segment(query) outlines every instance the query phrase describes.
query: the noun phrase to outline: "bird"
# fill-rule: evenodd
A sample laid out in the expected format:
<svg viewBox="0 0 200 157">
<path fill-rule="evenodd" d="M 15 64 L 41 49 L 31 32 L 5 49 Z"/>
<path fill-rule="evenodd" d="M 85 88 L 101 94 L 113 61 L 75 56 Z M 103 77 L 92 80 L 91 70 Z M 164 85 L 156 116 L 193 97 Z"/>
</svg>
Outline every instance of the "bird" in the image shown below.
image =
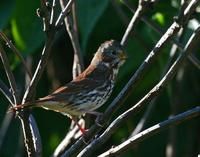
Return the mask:
<svg viewBox="0 0 200 157">
<path fill-rule="evenodd" d="M 48 95 L 33 102 L 27 102 L 24 104 L 18 105 L 9 109 L 12 110 L 17 111 L 21 109 L 36 107 L 41 107 L 48 110 L 52 110 L 66 115 L 72 119 L 79 128 L 82 133 L 86 132 L 76 121 L 77 117 L 86 114 L 92 114 L 97 115 L 100 113 L 95 111 L 95 110 L 103 105 L 107 101 L 111 94 L 113 90 L 116 79 L 119 69 L 124 63 L 127 57 L 127 55 L 122 45 L 118 41 L 114 40 L 110 40 L 105 42 L 100 45 L 91 62 L 89 66 L 80 74 L 74 79 L 70 82 L 54 91 L 54 92 Z"/>
</svg>

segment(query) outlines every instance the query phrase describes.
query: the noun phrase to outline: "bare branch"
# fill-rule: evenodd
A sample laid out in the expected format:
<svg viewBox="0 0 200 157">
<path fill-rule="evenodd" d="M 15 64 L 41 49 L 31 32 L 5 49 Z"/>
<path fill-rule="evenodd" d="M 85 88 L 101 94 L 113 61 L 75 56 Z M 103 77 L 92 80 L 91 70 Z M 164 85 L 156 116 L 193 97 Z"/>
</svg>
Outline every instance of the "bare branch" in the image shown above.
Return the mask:
<svg viewBox="0 0 200 157">
<path fill-rule="evenodd" d="M 38 64 L 33 77 L 30 83 L 27 88 L 22 101 L 22 104 L 32 99 L 35 91 L 35 89 L 41 77 L 48 60 L 53 43 L 54 37 L 56 33 L 55 29 L 50 29 L 50 18 L 49 11 L 46 0 L 41 0 L 41 10 L 38 11 L 38 15 L 43 18 L 44 31 L 46 32 L 47 38 L 46 42 L 43 49 L 41 56 L 41 58 Z M 21 111 L 17 114 L 21 122 L 24 136 L 24 142 L 27 150 L 28 156 L 41 156 L 42 150 L 41 139 L 39 133 L 38 128 L 33 116 L 30 114 L 28 110 L 24 111 Z"/>
<path fill-rule="evenodd" d="M 195 65 L 200 71 L 200 60 L 196 58 L 198 57 L 194 56 L 194 54 L 190 54 L 188 57 L 189 61 L 193 63 L 193 65 Z"/>
<path fill-rule="evenodd" d="M 41 8 L 42 9 L 38 9 L 37 12 L 38 16 L 42 18 L 43 22 L 43 31 L 48 32 L 50 29 L 50 23 L 51 17 L 49 11 L 49 7 L 48 9 L 49 2 L 46 1 L 48 0 L 40 0 Z"/>
<path fill-rule="evenodd" d="M 144 127 L 147 121 L 149 116 L 154 108 L 154 107 L 156 103 L 157 97 L 153 98 L 155 99 L 152 99 L 147 108 L 143 116 L 138 123 L 131 135 L 131 137 L 135 135 L 141 131 Z M 162 78 L 170 67 L 170 66 L 173 62 L 175 59 L 175 55 L 178 49 L 178 46 L 175 44 L 173 44 L 169 54 L 169 58 L 167 63 L 161 75 L 161 76 L 160 80 Z M 180 38 L 183 33 L 183 29 L 180 29 L 180 30 L 177 35 L 179 40 L 180 40 Z"/>
<path fill-rule="evenodd" d="M 66 6 L 65 7 L 61 12 L 57 20 L 56 21 L 55 26 L 57 27 L 61 24 L 68 13 L 72 5 L 75 0 L 69 0 Z"/>
<path fill-rule="evenodd" d="M 55 35 L 55 33 L 56 32 L 52 31 L 48 33 L 47 41 L 46 42 L 42 52 L 41 58 L 38 64 L 37 68 L 31 81 L 30 84 L 26 90 L 26 91 L 23 98 L 22 103 L 25 103 L 26 101 L 31 99 L 35 90 L 36 86 L 38 83 L 41 77 L 48 60 L 50 54 L 51 48 L 53 44 L 53 40 Z"/>
<path fill-rule="evenodd" d="M 12 120 L 14 116 L 13 117 L 13 113 L 9 113 L 11 114 L 7 114 L 5 115 L 3 120 L 2 123 L 0 130 L 0 153 L 1 151 L 5 137 L 10 125 Z"/>
<path fill-rule="evenodd" d="M 35 131 L 39 128 L 37 128 L 35 122 L 32 122 L 34 120 L 33 117 L 29 119 L 29 115 L 21 112 L 21 113 L 18 114 L 19 119 L 20 118 L 23 128 L 24 135 L 25 139 L 25 143 L 27 150 L 28 156 L 41 156 L 38 154 L 42 153 L 38 149 L 42 147 L 40 145 L 38 148 L 38 142 L 35 142 L 41 139 Z M 9 82 L 12 90 L 12 94 L 14 98 L 14 103 L 15 105 L 19 103 L 19 98 L 18 96 L 16 83 L 13 75 L 10 68 L 7 56 L 6 55 L 6 54 L 0 44 L 0 48 L 1 58 L 3 62 L 4 67 L 6 71 Z M 34 136 L 37 135 L 37 138 Z M 31 121 L 30 123 L 29 121 L 30 119 Z"/>
<path fill-rule="evenodd" d="M 24 136 L 24 142 L 27 150 L 28 156 L 33 156 L 40 157 L 42 154 L 42 149 L 41 140 L 38 128 L 33 116 L 30 114 L 26 112 L 22 113 L 24 114 L 19 113 L 18 116 L 21 122 Z"/>
<path fill-rule="evenodd" d="M 157 43 L 153 49 L 134 74 L 130 79 L 129 81 L 121 91 L 118 95 L 109 106 L 106 111 L 104 116 L 107 122 L 108 117 L 105 116 L 108 115 L 109 117 L 114 114 L 114 110 L 115 112 L 119 106 L 125 101 L 125 99 L 142 79 L 143 75 L 145 74 L 148 69 L 159 55 L 160 54 L 163 47 L 177 34 L 181 27 L 183 25 L 187 23 L 186 19 L 188 19 L 188 17 L 193 11 L 194 7 L 198 5 L 197 1 L 191 1 L 192 5 L 193 6 L 191 10 L 186 10 L 190 12 L 191 13 L 186 15 L 188 16 L 178 16 L 178 20 L 180 18 L 182 19 L 183 17 L 183 20 L 179 20 L 183 22 L 184 23 L 180 23 L 180 24 L 175 21 L 168 29 L 166 32 Z"/>
<path fill-rule="evenodd" d="M 135 27 L 136 29 L 136 24 L 139 22 L 140 18 L 146 9 L 148 5 L 149 7 L 150 3 L 153 3 L 149 0 L 139 0 L 139 3 L 136 11 L 129 24 L 121 41 L 121 45 L 124 45 L 122 46 L 126 45 L 128 39 L 131 34 L 131 32 L 134 32 Z"/>
<path fill-rule="evenodd" d="M 5 41 L 8 46 L 15 54 L 22 62 L 23 66 L 27 73 L 30 79 L 31 79 L 32 75 L 30 70 L 27 66 L 25 61 L 23 57 L 20 53 L 19 51 L 14 45 L 7 37 L 3 32 L 0 32 L 0 34 L 1 38 Z"/>
<path fill-rule="evenodd" d="M 54 20 L 55 16 L 54 17 L 55 11 L 55 9 L 54 11 L 56 4 L 56 0 L 53 0 L 52 5 L 51 13 L 50 20 L 50 25 L 54 24 Z"/>
<path fill-rule="evenodd" d="M 124 142 L 117 146 L 107 151 L 100 155 L 98 156 L 101 157 L 105 157 L 109 156 L 109 157 L 118 155 L 122 153 L 129 148 L 134 146 L 148 138 L 152 136 L 153 135 L 157 134 L 157 133 L 162 131 L 165 129 L 169 128 L 170 126 L 174 126 L 182 123 L 186 121 L 199 116 L 200 114 L 200 106 L 197 106 L 197 107 L 190 110 L 177 115 L 169 119 L 155 125 L 149 128 L 134 136 L 130 138 Z"/>
<path fill-rule="evenodd" d="M 73 68 L 73 78 L 74 78 L 83 71 L 84 67 L 83 63 L 83 59 L 81 50 L 80 45 L 78 39 L 77 26 L 73 23 L 76 23 L 75 10 L 75 5 L 74 7 L 75 2 L 72 6 L 74 20 L 73 20 L 71 15 L 66 16 L 64 20 L 67 32 L 68 32 L 74 51 L 74 55 Z M 60 0 L 60 4 L 63 11 L 64 11 L 64 8 L 65 4 L 64 0 Z"/>
<path fill-rule="evenodd" d="M 2 49 L 2 45 L 0 45 L 0 56 L 5 70 L 10 86 L 12 90 L 12 94 L 14 99 L 14 104 L 17 104 L 18 99 L 18 95 L 16 82 L 12 72 L 10 68 L 9 62 L 6 54 L 3 48 Z"/>
<path fill-rule="evenodd" d="M 58 146 L 54 152 L 52 156 L 52 157 L 56 157 L 61 156 L 69 144 L 73 142 L 73 140 L 74 140 L 80 137 L 81 135 L 82 134 L 77 126 L 78 125 L 71 124 L 71 128 L 68 133 L 67 133 L 65 137 L 62 141 Z M 82 126 L 83 125 L 85 125 L 85 121 L 84 119 L 80 119 L 78 123 Z"/>
<path fill-rule="evenodd" d="M 9 89 L 1 79 L 0 81 L 0 90 L 11 104 L 14 105 L 14 101 L 13 96 Z"/>
<path fill-rule="evenodd" d="M 151 21 L 143 15 L 141 15 L 141 20 L 150 27 L 156 32 L 161 35 L 165 34 L 164 33 L 164 32 L 158 25 Z M 199 69 L 200 69 L 200 61 L 192 54 L 191 53 L 188 57 L 189 61 L 193 64 Z M 123 0 L 122 2 L 124 3 L 127 8 L 129 8 L 130 11 L 134 14 L 136 12 L 134 8 L 130 2 L 128 1 L 130 0 Z M 171 41 L 172 42 L 178 46 L 178 48 L 182 51 L 184 49 L 184 45 L 182 44 L 174 38 L 172 38 Z M 186 5 L 182 8 L 186 7 L 187 2 L 183 3 Z"/>
</svg>

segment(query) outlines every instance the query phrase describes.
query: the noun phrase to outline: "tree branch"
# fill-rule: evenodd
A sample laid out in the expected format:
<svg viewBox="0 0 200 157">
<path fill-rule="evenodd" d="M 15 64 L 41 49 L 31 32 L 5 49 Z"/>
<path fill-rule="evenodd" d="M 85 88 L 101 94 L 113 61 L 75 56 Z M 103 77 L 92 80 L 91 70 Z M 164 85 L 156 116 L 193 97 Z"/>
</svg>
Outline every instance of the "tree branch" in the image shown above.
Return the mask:
<svg viewBox="0 0 200 157">
<path fill-rule="evenodd" d="M 197 106 L 197 107 L 182 113 L 175 116 L 169 119 L 155 125 L 149 128 L 134 136 L 130 138 L 124 142 L 119 145 L 112 148 L 97 157 L 105 157 L 109 156 L 109 157 L 118 155 L 122 153 L 128 149 L 128 148 L 133 147 L 137 145 L 141 142 L 150 137 L 172 126 L 178 125 L 186 121 L 196 117 L 200 116 L 200 106 Z"/>
<path fill-rule="evenodd" d="M 34 117 L 26 111 L 27 112 L 19 113 L 18 115 L 19 119 L 20 119 L 23 131 L 24 137 L 24 141 L 27 151 L 28 156 L 30 157 L 34 156 L 35 157 L 40 157 L 42 154 L 42 147 L 40 134 L 36 123 Z"/>
<path fill-rule="evenodd" d="M 73 20 L 71 15 L 67 15 L 69 16 L 66 16 L 64 20 L 67 32 L 68 32 L 74 51 L 74 52 L 73 71 L 72 69 L 73 73 L 73 78 L 75 78 L 77 76 L 83 71 L 84 67 L 82 54 L 80 46 L 78 39 L 78 37 L 77 28 L 74 27 L 78 27 L 73 23 L 76 23 L 76 19 L 75 15 L 73 15 L 75 20 Z M 65 4 L 64 0 L 60 0 L 60 4 L 63 11 L 64 11 L 64 8 Z M 75 7 L 76 6 L 72 5 L 74 11 L 71 13 L 75 14 Z"/>
<path fill-rule="evenodd" d="M 182 21 L 182 23 L 173 22 L 166 32 L 157 43 L 153 49 L 137 70 L 132 76 L 128 82 L 118 95 L 109 106 L 106 110 L 104 116 L 104 117 L 107 122 L 108 118 L 107 116 L 111 117 L 118 108 L 125 100 L 129 95 L 135 88 L 138 83 L 142 80 L 142 78 L 148 69 L 158 57 L 161 52 L 162 48 L 177 34 L 181 27 L 181 26 L 186 24 L 187 22 L 188 17 L 187 16 L 190 16 L 194 9 L 195 6 L 196 8 L 198 4 L 197 2 L 199 1 L 191 1 L 192 5 L 192 8 L 189 8 L 187 11 L 191 13 L 186 16 L 178 16 L 177 20 L 178 19 L 184 19 L 179 21 Z M 181 11 L 184 12 L 184 10 Z"/>
<path fill-rule="evenodd" d="M 12 92 L 12 93 L 14 100 L 14 104 L 17 104 L 18 100 L 18 95 L 16 82 L 12 72 L 10 68 L 9 62 L 6 54 L 3 48 L 2 47 L 1 43 L 0 46 L 0 55 L 5 71 L 10 85 Z"/>
<path fill-rule="evenodd" d="M 131 34 L 132 31 L 133 33 L 135 29 L 138 22 L 139 22 L 140 18 L 146 9 L 152 2 L 149 0 L 145 1 L 147 0 L 139 0 L 139 3 L 136 11 L 129 24 L 127 28 L 121 41 L 121 45 L 125 46 L 127 43 L 127 41 L 129 37 Z"/>
<path fill-rule="evenodd" d="M 141 15 L 141 20 L 150 27 L 156 32 L 161 35 L 165 34 L 164 33 L 164 32 L 158 25 L 151 21 L 143 15 Z M 199 69 L 200 69 L 200 61 L 192 54 L 191 53 L 188 57 L 189 61 Z M 130 0 L 124 0 L 122 1 L 127 8 L 134 14 L 136 12 L 135 10 L 129 1 Z M 172 38 L 171 41 L 172 42 L 177 45 L 180 50 L 182 51 L 184 49 L 184 45 L 182 44 L 174 38 Z"/>
<path fill-rule="evenodd" d="M 27 150 L 28 156 L 40 156 L 41 151 L 39 150 L 37 150 L 41 148 L 41 145 L 38 145 L 38 142 L 35 141 L 41 140 L 40 139 L 38 135 L 39 131 L 35 132 L 39 129 L 36 126 L 36 124 L 32 116 L 31 115 L 29 119 L 29 113 L 21 112 L 18 115 L 19 119 L 20 118 L 22 125 L 25 139 L 25 143 Z M 0 48 L 1 58 L 3 62 L 4 67 L 6 71 L 7 76 L 12 90 L 12 95 L 14 98 L 14 103 L 15 105 L 20 103 L 20 100 L 18 96 L 17 88 L 15 80 L 10 68 L 9 64 L 8 59 L 5 52 L 1 46 L 0 44 Z M 37 135 L 37 139 L 36 137 Z"/>
<path fill-rule="evenodd" d="M 14 101 L 13 96 L 9 89 L 1 79 L 0 82 L 0 90 L 2 94 L 3 92 L 3 94 L 12 105 L 14 105 Z"/>
<path fill-rule="evenodd" d="M 8 114 L 5 115 L 3 120 L 2 123 L 0 130 L 0 152 L 1 152 L 3 145 L 4 140 L 7 132 L 11 123 L 12 119 L 13 121 L 14 114 L 12 113 Z"/>
<path fill-rule="evenodd" d="M 41 77 L 48 60 L 51 50 L 52 47 L 55 34 L 55 32 L 54 31 L 50 31 L 47 36 L 47 40 L 43 49 L 40 60 L 38 64 L 32 79 L 27 89 L 26 90 L 26 91 L 23 98 L 22 103 L 24 103 L 32 98 L 33 94 L 38 83 Z"/>
<path fill-rule="evenodd" d="M 59 145 L 58 145 L 53 154 L 52 157 L 56 157 L 61 156 L 70 143 L 72 143 L 75 139 L 79 138 L 82 134 L 77 126 L 78 125 L 75 125 L 71 123 L 71 127 L 69 128 L 71 128 L 68 132 L 65 137 Z M 80 119 L 78 123 L 82 126 L 85 125 L 85 121 L 84 119 Z"/>
<path fill-rule="evenodd" d="M 61 12 L 58 18 L 55 23 L 55 27 L 59 27 L 59 26 L 63 21 L 64 19 L 67 15 L 72 5 L 75 0 L 69 0 L 66 6 L 65 7 Z"/>
<path fill-rule="evenodd" d="M 0 34 L 1 38 L 5 41 L 8 46 L 15 54 L 22 62 L 23 66 L 29 77 L 31 80 L 32 75 L 30 70 L 27 66 L 25 61 L 23 57 L 20 53 L 19 51 L 14 45 L 7 37 L 3 32 L 0 32 Z"/>
</svg>

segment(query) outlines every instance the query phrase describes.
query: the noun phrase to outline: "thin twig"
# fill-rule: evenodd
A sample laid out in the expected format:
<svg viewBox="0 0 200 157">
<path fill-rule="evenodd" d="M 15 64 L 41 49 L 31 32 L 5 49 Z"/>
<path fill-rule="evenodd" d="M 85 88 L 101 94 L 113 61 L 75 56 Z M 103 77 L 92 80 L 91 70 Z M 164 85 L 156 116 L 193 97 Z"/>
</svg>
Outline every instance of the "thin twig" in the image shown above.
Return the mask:
<svg viewBox="0 0 200 157">
<path fill-rule="evenodd" d="M 54 17 L 55 12 L 56 0 L 53 0 L 52 2 L 52 6 L 50 20 L 50 25 L 53 25 L 54 24 L 54 20 L 55 16 Z"/>
<path fill-rule="evenodd" d="M 147 109 L 146 110 L 142 118 L 141 119 L 138 123 L 131 135 L 132 136 L 133 136 L 140 132 L 144 127 L 151 112 L 153 110 L 156 103 L 156 101 L 157 97 L 155 97 L 149 104 Z M 175 44 L 173 44 L 171 49 L 169 55 L 170 58 L 169 58 L 167 63 L 161 75 L 161 76 L 160 80 L 162 78 L 169 68 L 171 64 L 172 64 L 175 59 L 175 56 L 177 55 L 175 55 L 178 49 L 178 46 Z M 180 36 L 182 35 L 183 29 L 181 29 L 178 34 L 179 39 L 180 41 Z"/>
<path fill-rule="evenodd" d="M 2 122 L 2 124 L 0 130 L 0 153 L 3 145 L 3 144 L 6 134 L 7 133 L 12 120 L 14 116 L 14 114 L 12 113 L 8 114 L 5 114 L 4 118 Z"/>
<path fill-rule="evenodd" d="M 76 3 L 75 0 L 72 6 L 72 13 L 73 27 L 72 36 L 73 36 L 71 40 L 73 46 L 74 52 L 74 57 L 72 73 L 73 71 L 72 75 L 73 73 L 73 78 L 77 77 L 84 69 L 83 52 L 82 52 L 78 36 L 78 26 L 77 22 L 76 7 Z"/>
<path fill-rule="evenodd" d="M 154 97 L 160 94 L 162 89 L 166 87 L 167 85 L 171 80 L 183 63 L 187 57 L 196 47 L 195 47 L 200 40 L 200 27 L 198 27 L 198 28 L 192 35 L 188 41 L 187 45 L 185 47 L 184 51 L 182 52 L 174 63 L 165 75 L 155 87 L 151 90 L 136 104 L 128 110 L 116 118 L 101 135 L 101 136 L 91 142 L 78 156 L 79 157 L 83 156 L 85 157 L 90 155 L 100 146 L 108 140 L 108 139 L 116 130 L 127 118 L 137 114 L 140 111 L 144 108 L 147 103 L 151 101 Z"/>
<path fill-rule="evenodd" d="M 46 42 L 43 49 L 41 56 L 41 58 L 38 64 L 33 77 L 28 87 L 27 88 L 23 98 L 22 103 L 23 104 L 28 101 L 30 101 L 33 97 L 35 89 L 41 77 L 48 60 L 53 43 L 53 42 L 57 29 L 54 28 L 57 26 L 52 26 L 50 23 L 50 16 L 48 6 L 47 7 L 48 4 L 46 0 L 41 0 L 41 11 L 39 15 L 43 18 L 44 30 L 46 32 L 47 38 Z M 32 115 L 31 115 L 26 111 L 27 112 L 22 112 L 17 116 L 20 118 L 23 130 L 25 142 L 26 149 L 29 156 L 40 156 L 41 154 L 41 145 L 40 138 L 37 126 L 35 121 Z M 68 5 L 65 9 L 66 13 L 69 10 L 71 5 Z M 64 17 L 63 13 L 60 20 L 63 20 Z"/>
<path fill-rule="evenodd" d="M 11 40 L 8 39 L 6 35 L 2 32 L 0 30 L 0 35 L 3 40 L 5 41 L 8 46 L 15 54 L 22 62 L 23 66 L 25 70 L 28 74 L 28 75 L 31 80 L 32 75 L 30 69 L 27 67 L 26 62 L 20 52 L 14 45 L 11 41 Z"/>
<path fill-rule="evenodd" d="M 127 24 L 129 21 L 129 20 L 125 13 L 119 5 L 117 0 L 111 0 L 111 3 L 113 7 L 116 11 L 124 24 L 127 25 Z"/>
<path fill-rule="evenodd" d="M 73 80 L 77 76 L 83 71 L 84 67 L 83 62 L 83 58 L 80 46 L 78 39 L 77 28 L 76 28 L 77 26 L 73 24 L 77 22 L 73 21 L 72 17 L 71 15 L 68 15 L 64 20 L 67 32 L 68 32 L 74 51 L 74 52 L 73 71 L 72 69 L 73 73 Z M 60 4 L 63 11 L 64 9 L 65 4 L 64 0 L 60 0 Z M 74 8 L 73 10 L 76 8 L 74 7 L 73 7 L 75 3 L 71 6 Z M 75 14 L 75 11 L 71 12 Z M 74 15 L 72 16 L 74 17 L 76 16 Z"/>
<path fill-rule="evenodd" d="M 30 157 L 34 156 L 39 157 L 42 155 L 42 147 L 40 134 L 37 126 L 36 121 L 35 121 L 33 116 L 27 112 L 23 112 L 23 114 L 18 114 L 19 119 L 20 119 L 23 131 L 24 137 L 24 141 L 27 151 L 28 156 Z"/>
<path fill-rule="evenodd" d="M 190 54 L 188 57 L 189 60 L 192 64 L 193 62 L 193 66 L 194 64 L 200 71 L 200 60 L 196 58 L 198 57 L 194 56 L 194 54 Z"/>
<path fill-rule="evenodd" d="M 107 119 L 106 115 L 107 115 L 111 116 L 116 110 L 125 100 L 125 99 L 131 92 L 141 80 L 141 79 L 147 70 L 152 64 L 159 55 L 160 54 L 163 47 L 177 34 L 181 27 L 181 26 L 186 24 L 188 22 L 185 20 L 189 18 L 187 16 L 190 16 L 194 9 L 198 4 L 199 1 L 192 1 L 190 2 L 194 5 L 191 6 L 193 7 L 186 10 L 191 13 L 186 16 L 179 16 L 178 19 L 184 19 L 182 20 L 178 20 L 184 23 L 177 23 L 176 21 L 170 26 L 166 32 L 157 43 L 153 49 L 147 57 L 134 74 L 129 81 L 118 95 L 109 106 L 106 111 L 104 117 L 105 115 L 105 119 Z M 182 10 L 183 12 L 185 11 L 183 10 Z"/>
<path fill-rule="evenodd" d="M 18 100 L 18 95 L 16 82 L 10 67 L 8 59 L 6 54 L 3 48 L 2 47 L 1 43 L 0 45 L 0 55 L 5 71 L 10 85 L 12 92 L 12 93 L 14 100 L 14 104 L 17 104 Z"/>
<path fill-rule="evenodd" d="M 0 90 L 1 92 L 7 99 L 12 105 L 14 105 L 14 101 L 13 96 L 6 84 L 1 80 L 0 81 Z"/>
<path fill-rule="evenodd" d="M 56 19 L 55 27 L 59 27 L 59 26 L 63 21 L 66 16 L 71 8 L 72 5 L 75 0 L 69 0 L 67 4 L 63 10 L 61 12 L 57 20 Z"/>
<path fill-rule="evenodd" d="M 131 34 L 132 31 L 133 33 L 135 29 L 138 22 L 139 22 L 140 18 L 146 9 L 149 4 L 150 6 L 151 1 L 147 0 L 148 1 L 143 0 L 139 0 L 139 3 L 136 11 L 129 24 L 127 28 L 121 41 L 121 45 L 125 46 L 127 43 L 128 39 Z"/>
<path fill-rule="evenodd" d="M 109 157 L 118 155 L 122 153 L 128 149 L 128 148 L 133 147 L 146 139 L 152 136 L 153 135 L 157 134 L 157 133 L 162 131 L 165 129 L 169 128 L 170 126 L 174 126 L 182 123 L 186 121 L 187 120 L 189 120 L 199 116 L 200 114 L 200 106 L 198 106 L 192 109 L 177 115 L 169 119 L 159 123 L 149 128 L 134 136 L 130 138 L 124 142 L 117 146 L 109 150 L 98 156 L 99 157 Z"/>
<path fill-rule="evenodd" d="M 39 133 L 38 128 L 33 116 L 27 111 L 22 111 L 24 112 L 20 112 L 20 113 L 18 116 L 21 122 L 25 141 L 25 145 L 27 150 L 28 156 L 41 156 L 42 150 L 41 143 L 40 139 L 41 140 Z M 50 51 L 52 46 L 55 33 L 54 31 L 47 32 L 48 36 L 45 46 L 44 46 L 40 61 L 39 62 L 37 68 L 31 81 L 28 87 L 27 88 L 22 101 L 22 104 L 26 102 L 31 100 L 33 97 L 35 89 L 41 77 L 48 60 L 49 54 L 50 56 Z"/>
<path fill-rule="evenodd" d="M 176 144 L 175 144 L 177 139 L 176 138 L 175 136 L 177 136 L 177 132 L 175 127 L 170 127 L 169 130 L 168 140 L 166 148 L 166 157 L 172 157 L 176 154 L 174 154 L 176 149 Z M 170 108 L 171 106 L 170 111 L 171 111 L 169 116 L 173 116 L 177 114 L 179 113 L 177 113 L 175 108 L 177 108 L 178 107 L 176 103 L 173 102 L 173 100 L 174 100 L 176 96 L 172 97 L 172 98 L 170 102 Z M 173 44 L 170 51 L 170 57 L 173 56 L 175 56 L 178 52 L 179 49 L 177 45 L 175 44 Z M 184 29 L 183 27 L 179 32 L 177 36 L 177 41 L 179 42 L 183 41 L 183 37 L 184 31 L 186 31 L 185 27 Z M 179 90 L 175 89 L 176 93 L 176 95 L 178 95 L 177 91 Z M 172 87 L 172 84 L 171 85 Z"/>
<path fill-rule="evenodd" d="M 82 134 L 77 126 L 78 125 L 72 125 L 71 123 L 71 127 L 72 127 L 66 135 L 65 137 L 59 145 L 58 145 L 53 154 L 52 157 L 56 157 L 61 156 L 70 143 L 72 143 L 75 139 L 79 138 Z M 78 123 L 82 126 L 86 124 L 85 123 L 84 119 L 80 119 Z"/>
<path fill-rule="evenodd" d="M 50 11 L 48 7 L 49 7 L 48 4 L 49 6 L 49 2 L 46 1 L 48 0 L 40 0 L 41 9 L 36 10 L 38 11 L 38 16 L 42 18 L 43 22 L 43 30 L 44 32 L 48 32 L 50 29 L 50 22 L 51 18 Z"/>
<path fill-rule="evenodd" d="M 155 23 L 151 21 L 147 18 L 145 17 L 147 16 L 142 15 L 141 18 L 141 20 L 156 32 L 161 35 L 165 34 L 164 33 L 164 29 L 163 31 L 162 28 L 161 28 Z M 199 69 L 200 69 L 200 61 L 192 54 L 191 53 L 188 57 L 189 61 Z M 128 1 L 130 0 L 124 0 L 122 1 L 125 6 L 134 14 L 136 12 L 134 8 L 130 2 Z M 182 51 L 184 47 L 184 45 L 182 44 L 174 38 L 172 38 L 171 41 L 172 42 L 177 45 L 180 50 Z"/>
<path fill-rule="evenodd" d="M 38 83 L 41 77 L 45 67 L 48 61 L 49 56 L 50 54 L 51 48 L 53 44 L 53 40 L 55 35 L 55 32 L 54 31 L 50 31 L 48 35 L 47 40 L 43 49 L 42 53 L 41 58 L 38 64 L 32 79 L 30 83 L 30 84 L 26 90 L 26 91 L 23 98 L 22 103 L 24 103 L 32 98 L 33 94 L 35 90 L 36 86 Z"/>
<path fill-rule="evenodd" d="M 46 31 L 47 39 L 43 49 L 41 56 L 41 58 L 36 69 L 33 77 L 30 83 L 27 88 L 22 101 L 22 104 L 32 99 L 35 91 L 35 89 L 41 77 L 48 60 L 49 54 L 50 56 L 50 51 L 53 43 L 54 37 L 56 33 L 54 29 L 50 29 L 50 18 L 49 11 L 48 9 L 46 0 L 41 0 L 41 9 L 42 7 L 41 14 L 43 19 L 44 29 L 45 33 Z M 24 136 L 24 141 L 26 148 L 28 156 L 41 156 L 42 150 L 41 140 L 37 125 L 35 121 L 33 116 L 30 114 L 28 110 L 20 112 L 19 112 L 18 116 L 21 122 L 23 132 Z"/>
<path fill-rule="evenodd" d="M 35 130 L 39 129 L 36 127 L 36 124 L 33 117 L 32 118 L 31 114 L 29 118 L 29 114 L 21 113 L 17 115 L 20 119 L 22 124 L 24 136 L 25 138 L 25 143 L 27 150 L 28 156 L 41 156 L 41 150 L 37 150 L 41 148 L 41 145 L 38 144 L 40 139 L 39 135 L 37 134 L 40 133 Z M 6 71 L 10 85 L 12 90 L 12 94 L 14 98 L 14 103 L 15 105 L 19 103 L 19 99 L 17 91 L 17 88 L 14 77 L 9 66 L 9 63 L 6 54 L 0 44 L 0 48 L 1 58 L 3 62 L 4 67 Z"/>
</svg>

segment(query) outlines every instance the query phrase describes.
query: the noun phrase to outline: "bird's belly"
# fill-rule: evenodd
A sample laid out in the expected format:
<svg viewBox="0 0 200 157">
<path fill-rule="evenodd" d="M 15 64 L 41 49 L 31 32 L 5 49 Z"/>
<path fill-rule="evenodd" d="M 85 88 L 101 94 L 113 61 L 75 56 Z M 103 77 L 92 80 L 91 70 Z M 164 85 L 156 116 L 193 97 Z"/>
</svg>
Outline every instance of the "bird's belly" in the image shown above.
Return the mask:
<svg viewBox="0 0 200 157">
<path fill-rule="evenodd" d="M 47 104 L 43 104 L 42 107 L 47 110 L 53 110 L 53 111 L 61 113 L 70 117 L 70 115 L 73 116 L 79 116 L 83 114 L 80 110 L 78 110 L 74 107 L 73 106 L 73 105 L 66 104 L 64 103 L 60 103 L 53 101 L 49 102 Z"/>
</svg>

